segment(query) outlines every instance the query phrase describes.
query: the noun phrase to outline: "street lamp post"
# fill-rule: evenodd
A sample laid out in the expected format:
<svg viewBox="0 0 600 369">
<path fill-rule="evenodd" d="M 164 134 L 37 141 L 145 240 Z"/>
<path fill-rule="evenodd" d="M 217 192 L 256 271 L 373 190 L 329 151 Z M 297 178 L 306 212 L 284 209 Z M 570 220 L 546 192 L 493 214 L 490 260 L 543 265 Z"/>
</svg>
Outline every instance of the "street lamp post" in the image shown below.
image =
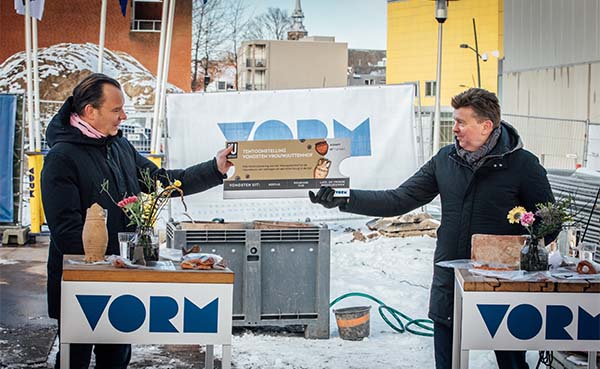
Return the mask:
<svg viewBox="0 0 600 369">
<path fill-rule="evenodd" d="M 440 123 L 440 111 L 441 77 L 442 53 L 442 43 L 443 23 L 446 21 L 448 13 L 446 0 L 436 0 L 435 17 L 438 23 L 438 39 L 437 62 L 436 85 L 435 107 L 434 116 L 434 129 L 433 155 L 440 149 L 440 136 L 441 132 Z"/>
<path fill-rule="evenodd" d="M 479 54 L 478 49 L 478 43 L 477 38 L 476 27 L 475 18 L 473 18 L 473 27 L 475 44 L 475 48 L 473 48 L 467 44 L 462 44 L 461 43 L 460 48 L 467 48 L 475 52 L 476 57 L 478 88 L 481 88 L 480 61 L 481 58 L 484 62 L 488 59 Z"/>
</svg>

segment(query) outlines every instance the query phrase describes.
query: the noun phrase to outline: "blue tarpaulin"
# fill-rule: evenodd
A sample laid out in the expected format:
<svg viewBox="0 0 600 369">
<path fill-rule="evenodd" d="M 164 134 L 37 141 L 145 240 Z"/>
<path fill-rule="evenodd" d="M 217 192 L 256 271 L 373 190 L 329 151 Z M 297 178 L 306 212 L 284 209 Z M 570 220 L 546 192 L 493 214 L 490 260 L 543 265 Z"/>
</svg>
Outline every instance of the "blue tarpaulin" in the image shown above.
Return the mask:
<svg viewBox="0 0 600 369">
<path fill-rule="evenodd" d="M 14 136 L 15 132 L 17 97 L 14 95 L 0 95 L 0 222 L 5 223 L 13 223 L 14 219 L 13 168 Z"/>
</svg>

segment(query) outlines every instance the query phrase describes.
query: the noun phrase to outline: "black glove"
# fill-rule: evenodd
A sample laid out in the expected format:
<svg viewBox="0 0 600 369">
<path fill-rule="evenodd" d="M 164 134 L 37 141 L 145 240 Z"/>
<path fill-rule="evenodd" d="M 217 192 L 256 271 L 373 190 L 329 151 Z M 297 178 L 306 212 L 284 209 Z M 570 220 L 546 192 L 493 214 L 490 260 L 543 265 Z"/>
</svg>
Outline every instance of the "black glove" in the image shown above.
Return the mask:
<svg viewBox="0 0 600 369">
<path fill-rule="evenodd" d="M 348 199 L 347 197 L 334 197 L 335 191 L 332 187 L 321 187 L 319 191 L 318 191 L 316 195 L 311 191 L 309 191 L 309 197 L 312 203 L 318 203 L 325 207 L 329 209 L 333 208 L 338 207 L 347 203 Z"/>
</svg>

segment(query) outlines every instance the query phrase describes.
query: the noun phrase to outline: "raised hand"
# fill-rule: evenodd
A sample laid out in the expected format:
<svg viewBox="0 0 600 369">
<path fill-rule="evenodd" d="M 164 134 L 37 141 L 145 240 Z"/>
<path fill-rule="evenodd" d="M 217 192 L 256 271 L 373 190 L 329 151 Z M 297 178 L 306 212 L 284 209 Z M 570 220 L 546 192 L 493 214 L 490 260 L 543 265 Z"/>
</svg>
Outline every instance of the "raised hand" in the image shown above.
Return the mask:
<svg viewBox="0 0 600 369">
<path fill-rule="evenodd" d="M 218 151 L 216 155 L 217 168 L 224 176 L 233 165 L 234 164 L 227 159 L 227 155 L 231 154 L 232 150 L 233 152 L 234 146 L 230 145 L 226 148 Z"/>
</svg>

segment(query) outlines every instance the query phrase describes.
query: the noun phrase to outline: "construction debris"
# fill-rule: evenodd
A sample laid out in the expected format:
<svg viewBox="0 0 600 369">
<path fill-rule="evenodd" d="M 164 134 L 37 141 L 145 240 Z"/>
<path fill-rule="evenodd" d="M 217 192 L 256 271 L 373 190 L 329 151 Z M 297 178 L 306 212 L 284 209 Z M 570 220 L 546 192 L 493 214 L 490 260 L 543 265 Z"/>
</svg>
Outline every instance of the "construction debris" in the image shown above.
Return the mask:
<svg viewBox="0 0 600 369">
<path fill-rule="evenodd" d="M 432 219 L 431 215 L 424 213 L 413 213 L 395 217 L 378 218 L 372 220 L 367 223 L 367 227 L 371 230 L 379 232 L 382 235 L 388 237 L 406 237 L 425 236 L 425 235 L 436 238 L 436 231 L 439 226 L 439 221 Z"/>
</svg>

